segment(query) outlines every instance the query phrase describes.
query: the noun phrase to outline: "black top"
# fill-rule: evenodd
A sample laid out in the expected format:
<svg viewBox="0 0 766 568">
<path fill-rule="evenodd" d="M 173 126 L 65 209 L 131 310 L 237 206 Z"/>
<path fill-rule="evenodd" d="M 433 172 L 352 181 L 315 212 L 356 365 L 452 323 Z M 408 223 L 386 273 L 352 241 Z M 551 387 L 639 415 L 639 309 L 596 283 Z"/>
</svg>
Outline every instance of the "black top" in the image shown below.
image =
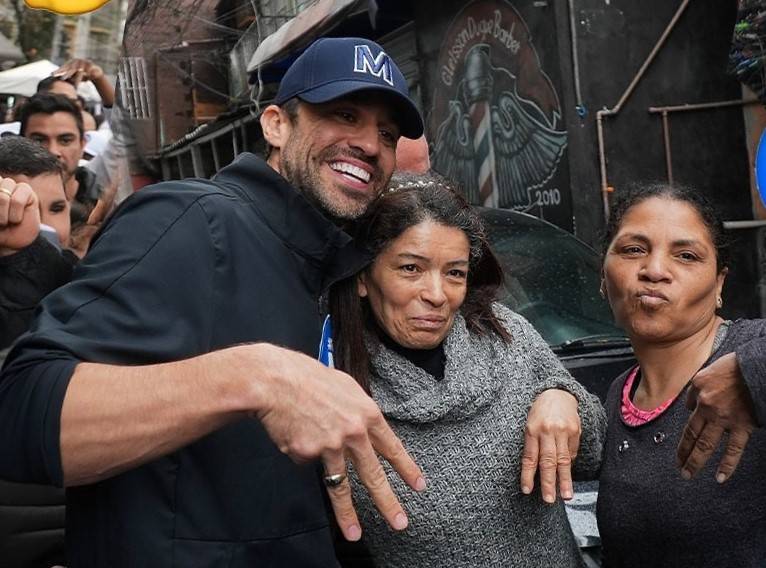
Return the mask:
<svg viewBox="0 0 766 568">
<path fill-rule="evenodd" d="M 266 341 L 316 356 L 322 328 L 317 298 L 331 282 L 359 271 L 368 262 L 352 246 L 350 237 L 327 220 L 265 163 L 254 156 L 245 153 L 213 179 L 164 183 L 138 192 L 122 204 L 79 265 L 72 283 L 47 297 L 31 331 L 13 347 L 0 380 L 0 477 L 17 480 L 62 483 L 58 433 L 62 401 L 75 365 L 82 360 L 128 365 L 174 361 L 245 342 Z M 99 483 L 68 489 L 67 536 L 70 567 L 79 567 L 316 566 L 335 566 L 324 492 L 315 464 L 297 465 L 275 447 L 258 421 L 243 418 L 174 453 Z"/>
<path fill-rule="evenodd" d="M 20 335 L 29 328 L 35 310 L 40 302 L 46 295 L 69 281 L 78 259 L 70 250 L 60 251 L 41 235 L 30 246 L 11 255 L 0 257 L 0 349 L 6 348 Z"/>
<path fill-rule="evenodd" d="M 49 568 L 55 565 L 67 565 L 65 550 L 65 498 L 63 489 L 49 486 L 16 483 L 0 480 L 0 565 L 4 568 Z"/>
<path fill-rule="evenodd" d="M 75 171 L 75 178 L 78 183 L 78 188 L 74 199 L 71 203 L 70 216 L 71 223 L 73 228 L 78 227 L 86 222 L 101 194 L 102 190 L 98 184 L 96 174 L 87 168 L 80 166 Z"/>
<path fill-rule="evenodd" d="M 378 334 L 384 345 L 409 361 L 414 365 L 422 369 L 432 376 L 437 380 L 443 380 L 446 359 L 442 342 L 436 347 L 429 349 L 413 349 L 405 347 L 395 341 L 386 333 L 379 329 Z"/>
<path fill-rule="evenodd" d="M 621 418 L 620 405 L 626 372 L 612 384 L 606 402 L 608 425 L 600 481 L 597 513 L 605 568 L 683 567 L 714 568 L 754 568 L 766 565 L 766 488 L 763 482 L 763 473 L 766 469 L 766 434 L 760 427 L 752 433 L 738 468 L 727 482 L 718 485 L 714 477 L 724 449 L 719 447 L 702 470 L 690 481 L 683 480 L 675 463 L 676 448 L 691 412 L 685 407 L 686 388 L 658 418 L 639 426 L 629 426 Z M 766 322 L 762 320 L 739 320 L 731 325 L 724 341 L 707 364 L 734 351 L 757 408 L 764 408 L 766 376 L 762 371 L 766 356 Z"/>
<path fill-rule="evenodd" d="M 48 568 L 53 565 L 67 563 L 64 551 L 65 497 L 62 489 L 50 486 L 15 483 L 0 480 L 0 564 L 5 568 Z M 60 251 L 41 235 L 30 246 L 11 255 L 0 257 L 0 349 L 4 349 L 29 328 L 38 304 L 49 293 L 70 281 L 77 258 L 71 251 Z"/>
</svg>

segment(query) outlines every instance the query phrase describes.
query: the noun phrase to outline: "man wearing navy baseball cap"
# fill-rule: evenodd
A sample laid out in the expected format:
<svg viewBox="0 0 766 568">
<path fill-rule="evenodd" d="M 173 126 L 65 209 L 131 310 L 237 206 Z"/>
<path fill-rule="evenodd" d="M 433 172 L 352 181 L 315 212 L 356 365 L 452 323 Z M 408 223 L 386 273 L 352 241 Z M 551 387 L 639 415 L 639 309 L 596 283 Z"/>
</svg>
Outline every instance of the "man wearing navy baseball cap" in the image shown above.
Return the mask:
<svg viewBox="0 0 766 568">
<path fill-rule="evenodd" d="M 382 191 L 394 169 L 396 144 L 400 135 L 417 139 L 423 132 L 423 123 L 419 111 L 409 96 L 406 80 L 391 58 L 374 42 L 359 38 L 323 38 L 314 42 L 293 64 L 284 76 L 273 105 L 266 108 L 260 117 L 264 135 L 272 149 L 268 162 L 308 199 L 333 218 L 343 220 L 356 218 L 363 213 L 370 201 Z"/>
<path fill-rule="evenodd" d="M 425 479 L 373 402 L 352 378 L 316 361 L 323 323 L 317 299 L 334 281 L 361 270 L 368 262 L 340 226 L 359 216 L 385 187 L 393 171 L 398 137 L 420 137 L 424 126 L 399 69 L 379 45 L 366 39 L 342 38 L 317 40 L 287 71 L 274 104 L 262 111 L 261 124 L 270 151 L 267 162 L 245 152 L 210 180 L 168 181 L 140 191 L 123 203 L 96 240 L 71 284 L 45 298 L 32 329 L 12 348 L 0 379 L 0 478 L 67 486 L 68 564 L 83 567 L 336 566 L 326 503 L 327 494 L 345 538 L 356 540 L 362 536 L 345 476 L 345 459 L 349 459 L 383 515 L 395 530 L 406 529 L 408 518 L 391 489 L 377 455 L 384 457 L 413 489 L 425 489 Z M 3 199 L 13 201 L 14 187 L 4 187 Z"/>
</svg>

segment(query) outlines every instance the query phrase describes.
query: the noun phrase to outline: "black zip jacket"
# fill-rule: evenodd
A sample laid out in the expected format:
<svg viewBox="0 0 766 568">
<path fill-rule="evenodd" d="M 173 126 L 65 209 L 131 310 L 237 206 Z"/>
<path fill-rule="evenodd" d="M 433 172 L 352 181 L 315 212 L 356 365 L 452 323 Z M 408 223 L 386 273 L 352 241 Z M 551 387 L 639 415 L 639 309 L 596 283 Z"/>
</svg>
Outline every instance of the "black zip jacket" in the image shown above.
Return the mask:
<svg viewBox="0 0 766 568">
<path fill-rule="evenodd" d="M 64 549 L 64 539 L 65 499 L 63 490 L 52 486 L 13 483 L 0 480 L 0 565 L 4 568 L 47 568 L 56 564 L 66 564 Z M 41 235 L 31 245 L 11 255 L 0 257 L 0 349 L 4 349 L 28 328 L 39 303 L 48 293 L 69 282 L 78 259 L 71 251 L 60 251 Z M 5 358 L 4 350 L 0 355 L 0 360 Z"/>
<path fill-rule="evenodd" d="M 163 183 L 137 193 L 120 207 L 76 269 L 72 283 L 47 297 L 31 331 L 13 347 L 0 380 L 0 477 L 20 481 L 62 484 L 59 444 L 59 423 L 63 398 L 75 365 L 80 361 L 133 365 L 174 361 L 244 342 L 266 341 L 316 356 L 322 323 L 316 299 L 331 282 L 359 271 L 368 260 L 353 247 L 350 237 L 327 220 L 262 160 L 245 153 L 212 179 Z M 316 465 L 298 466 L 279 451 L 256 420 L 243 418 L 170 455 L 107 480 L 67 490 L 67 541 L 69 568 L 94 567 L 294 567 L 335 566 L 325 500 Z"/>
<path fill-rule="evenodd" d="M 0 349 L 6 348 L 20 335 L 29 328 L 35 310 L 40 302 L 48 293 L 69 282 L 78 259 L 70 250 L 60 251 L 42 236 L 38 237 L 31 245 L 11 255 L 0 257 Z"/>
</svg>

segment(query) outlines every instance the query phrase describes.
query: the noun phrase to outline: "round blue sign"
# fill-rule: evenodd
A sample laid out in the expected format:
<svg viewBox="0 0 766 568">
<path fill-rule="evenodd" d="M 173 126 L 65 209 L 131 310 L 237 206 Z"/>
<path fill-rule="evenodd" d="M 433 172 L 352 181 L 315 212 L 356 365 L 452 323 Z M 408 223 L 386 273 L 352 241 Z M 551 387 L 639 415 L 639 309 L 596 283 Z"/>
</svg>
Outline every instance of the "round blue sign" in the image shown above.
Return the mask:
<svg viewBox="0 0 766 568">
<path fill-rule="evenodd" d="M 761 135 L 756 152 L 755 163 L 755 173 L 756 183 L 761 201 L 764 206 L 766 206 L 766 130 L 764 130 Z"/>
</svg>

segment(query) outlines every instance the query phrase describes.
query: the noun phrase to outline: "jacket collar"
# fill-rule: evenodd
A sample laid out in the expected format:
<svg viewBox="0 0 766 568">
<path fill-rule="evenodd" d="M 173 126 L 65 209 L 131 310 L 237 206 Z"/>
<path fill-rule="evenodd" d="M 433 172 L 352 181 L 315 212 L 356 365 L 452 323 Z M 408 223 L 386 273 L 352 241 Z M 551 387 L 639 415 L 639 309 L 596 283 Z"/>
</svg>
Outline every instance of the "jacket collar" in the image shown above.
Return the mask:
<svg viewBox="0 0 766 568">
<path fill-rule="evenodd" d="M 216 183 L 223 184 L 254 205 L 254 209 L 265 225 L 294 251 L 323 272 L 322 291 L 334 282 L 358 272 L 371 261 L 370 255 L 356 247 L 351 236 L 328 219 L 277 172 L 262 159 L 250 153 L 242 153 L 230 165 L 222 169 L 213 179 Z"/>
</svg>

